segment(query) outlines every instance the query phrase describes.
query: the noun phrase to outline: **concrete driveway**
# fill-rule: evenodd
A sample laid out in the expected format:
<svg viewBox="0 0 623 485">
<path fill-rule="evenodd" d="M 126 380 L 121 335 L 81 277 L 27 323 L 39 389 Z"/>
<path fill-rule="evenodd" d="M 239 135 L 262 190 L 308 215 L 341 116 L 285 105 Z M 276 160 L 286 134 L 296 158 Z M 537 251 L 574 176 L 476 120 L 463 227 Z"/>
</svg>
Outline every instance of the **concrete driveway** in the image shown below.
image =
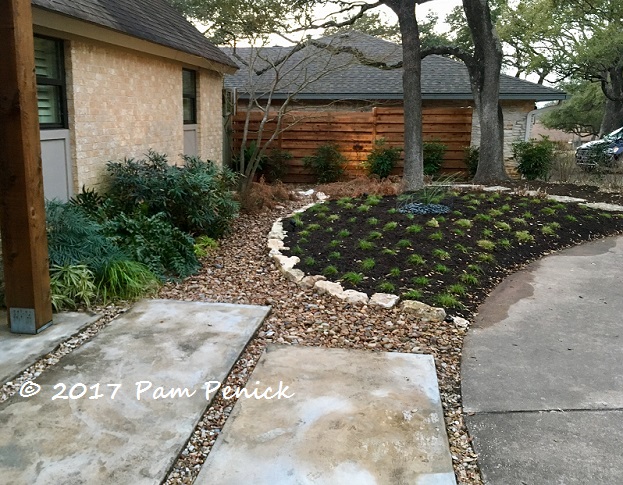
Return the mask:
<svg viewBox="0 0 623 485">
<path fill-rule="evenodd" d="M 483 304 L 465 343 L 462 366 L 462 385 L 464 408 L 486 484 L 607 484 L 622 483 L 623 463 L 619 460 L 623 442 L 623 237 L 614 237 L 581 245 L 544 258 L 506 279 Z"/>
</svg>

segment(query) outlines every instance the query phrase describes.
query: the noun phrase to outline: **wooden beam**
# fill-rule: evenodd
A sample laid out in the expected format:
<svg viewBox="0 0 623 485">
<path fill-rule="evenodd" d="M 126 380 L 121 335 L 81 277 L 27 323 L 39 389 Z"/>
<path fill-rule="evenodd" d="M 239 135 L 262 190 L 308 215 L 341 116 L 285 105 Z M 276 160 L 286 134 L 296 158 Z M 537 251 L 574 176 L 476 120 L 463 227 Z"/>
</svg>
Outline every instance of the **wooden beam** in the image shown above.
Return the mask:
<svg viewBox="0 0 623 485">
<path fill-rule="evenodd" d="M 38 333 L 52 322 L 48 252 L 45 225 L 45 213 L 34 60 L 31 0 L 0 0 L 0 99 L 0 232 L 2 240 L 5 286 L 5 298 L 11 330 L 18 333 Z"/>
</svg>

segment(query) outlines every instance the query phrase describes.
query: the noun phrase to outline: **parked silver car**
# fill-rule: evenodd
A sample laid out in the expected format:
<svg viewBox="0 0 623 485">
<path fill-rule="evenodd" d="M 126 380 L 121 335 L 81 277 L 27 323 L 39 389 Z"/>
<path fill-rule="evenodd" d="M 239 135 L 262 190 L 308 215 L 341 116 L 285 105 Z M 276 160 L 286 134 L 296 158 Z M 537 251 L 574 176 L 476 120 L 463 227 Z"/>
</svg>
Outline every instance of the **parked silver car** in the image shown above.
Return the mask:
<svg viewBox="0 0 623 485">
<path fill-rule="evenodd" d="M 578 165 L 584 170 L 589 171 L 599 168 L 610 169 L 619 169 L 623 168 L 623 127 L 622 127 L 603 137 L 603 138 L 586 143 L 577 148 L 575 158 Z"/>
</svg>

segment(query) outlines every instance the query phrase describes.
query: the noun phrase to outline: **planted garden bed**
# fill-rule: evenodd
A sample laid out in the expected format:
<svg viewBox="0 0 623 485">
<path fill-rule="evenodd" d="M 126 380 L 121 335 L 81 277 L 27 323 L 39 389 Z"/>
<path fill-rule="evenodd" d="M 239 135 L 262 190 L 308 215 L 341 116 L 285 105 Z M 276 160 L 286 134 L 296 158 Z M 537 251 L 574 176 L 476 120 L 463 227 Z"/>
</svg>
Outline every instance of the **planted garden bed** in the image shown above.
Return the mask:
<svg viewBox="0 0 623 485">
<path fill-rule="evenodd" d="M 290 254 L 299 257 L 301 261 L 297 266 L 307 274 L 323 274 L 330 280 L 341 282 L 345 288 L 351 288 L 371 294 L 377 292 L 398 294 L 404 299 L 415 299 L 454 310 L 458 315 L 472 312 L 501 277 L 544 254 L 584 241 L 621 232 L 623 228 L 623 214 L 592 209 L 573 203 L 560 203 L 541 197 L 485 192 L 448 192 L 431 201 L 448 208 L 445 213 L 429 214 L 400 212 L 419 207 L 416 198 L 370 196 L 359 198 L 343 198 L 318 205 L 284 222 L 288 235 L 285 242 Z"/>
</svg>

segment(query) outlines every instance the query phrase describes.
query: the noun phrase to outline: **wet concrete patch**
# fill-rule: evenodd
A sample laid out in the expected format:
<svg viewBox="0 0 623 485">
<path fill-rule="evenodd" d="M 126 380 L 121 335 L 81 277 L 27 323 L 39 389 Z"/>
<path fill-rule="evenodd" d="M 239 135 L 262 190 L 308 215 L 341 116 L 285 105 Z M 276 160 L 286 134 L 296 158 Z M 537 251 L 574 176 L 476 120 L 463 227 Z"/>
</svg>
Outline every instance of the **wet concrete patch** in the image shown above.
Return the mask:
<svg viewBox="0 0 623 485">
<path fill-rule="evenodd" d="M 427 355 L 369 352 L 319 348 L 270 346 L 260 360 L 246 388 L 247 393 L 265 396 L 260 399 L 241 396 L 195 483 L 200 484 L 324 484 L 350 483 L 365 484 L 455 484 L 433 358 Z"/>
<path fill-rule="evenodd" d="M 15 334 L 11 332 L 7 322 L 6 311 L 0 311 L 0 383 L 4 383 L 34 363 L 41 357 L 55 349 L 59 344 L 78 332 L 82 329 L 98 320 L 100 316 L 92 313 L 64 312 L 53 314 L 53 324 L 41 333 L 36 335 Z"/>
<path fill-rule="evenodd" d="M 41 390 L 30 398 L 17 394 L 0 405 L 0 474 L 3 482 L 14 484 L 84 483 L 129 484 L 160 484 L 214 395 L 206 396 L 205 383 L 224 379 L 248 342 L 269 311 L 269 307 L 152 300 L 140 302 L 125 314 L 117 318 L 94 339 L 67 356 L 35 383 Z"/>
</svg>

